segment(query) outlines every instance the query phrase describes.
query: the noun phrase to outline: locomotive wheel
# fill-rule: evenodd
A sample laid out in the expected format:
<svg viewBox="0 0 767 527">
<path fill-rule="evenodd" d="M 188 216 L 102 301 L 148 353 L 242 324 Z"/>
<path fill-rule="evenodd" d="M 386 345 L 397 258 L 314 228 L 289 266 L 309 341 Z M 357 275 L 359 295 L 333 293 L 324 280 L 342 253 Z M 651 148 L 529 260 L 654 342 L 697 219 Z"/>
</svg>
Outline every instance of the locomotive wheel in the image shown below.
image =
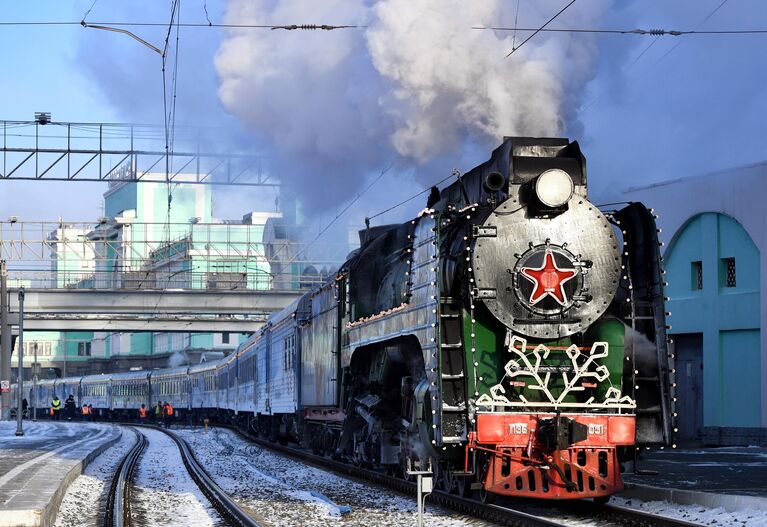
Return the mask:
<svg viewBox="0 0 767 527">
<path fill-rule="evenodd" d="M 441 489 L 447 492 L 451 493 L 455 493 L 457 488 L 457 479 L 451 470 L 447 468 L 440 468 L 438 481 Z"/>
<path fill-rule="evenodd" d="M 456 490 L 458 495 L 462 497 L 470 497 L 472 492 L 471 486 L 472 480 L 470 477 L 456 477 Z"/>
<path fill-rule="evenodd" d="M 480 471 L 478 480 L 481 484 L 479 491 L 479 498 L 482 503 L 488 504 L 492 504 L 496 501 L 496 496 L 494 493 L 487 491 L 484 484 L 488 473 L 490 469 L 491 460 L 486 454 L 484 461 L 481 465 L 483 469 Z"/>
<path fill-rule="evenodd" d="M 496 494 L 493 493 L 486 490 L 483 485 L 479 490 L 479 497 L 480 501 L 484 504 L 491 504 L 495 503 L 496 499 Z"/>
<path fill-rule="evenodd" d="M 433 470 L 433 476 L 436 487 L 441 490 L 448 492 L 450 491 L 450 483 L 446 468 L 437 465 Z"/>
</svg>

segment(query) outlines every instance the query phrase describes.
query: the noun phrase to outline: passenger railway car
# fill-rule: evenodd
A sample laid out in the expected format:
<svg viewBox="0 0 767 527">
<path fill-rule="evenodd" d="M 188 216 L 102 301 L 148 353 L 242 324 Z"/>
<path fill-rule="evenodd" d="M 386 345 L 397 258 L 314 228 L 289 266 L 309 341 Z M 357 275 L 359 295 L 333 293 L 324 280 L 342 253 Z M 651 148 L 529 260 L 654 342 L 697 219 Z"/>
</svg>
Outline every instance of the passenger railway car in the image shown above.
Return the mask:
<svg viewBox="0 0 767 527">
<path fill-rule="evenodd" d="M 67 377 L 57 381 L 56 384 L 57 394 L 63 402 L 71 395 L 73 396 L 76 403 L 79 407 L 81 405 L 80 390 L 80 381 L 81 377 Z"/>
<path fill-rule="evenodd" d="M 129 372 L 112 374 L 109 379 L 105 379 L 96 385 L 104 386 L 109 395 L 107 400 L 108 408 L 114 417 L 125 418 L 134 418 L 139 407 L 144 403 L 148 409 L 150 405 L 150 394 L 149 373 L 145 371 L 133 371 Z"/>
<path fill-rule="evenodd" d="M 161 370 L 153 370 L 149 376 L 150 382 L 150 393 L 152 405 L 160 401 L 170 403 L 173 407 L 179 418 L 187 416 L 191 408 L 190 403 L 191 399 L 190 388 L 190 382 L 188 373 L 189 367 L 178 367 L 174 368 Z"/>
<path fill-rule="evenodd" d="M 81 405 L 86 404 L 92 405 L 96 409 L 106 409 L 111 407 L 109 400 L 112 375 L 102 375 L 93 375 L 82 377 L 80 384 Z"/>
<path fill-rule="evenodd" d="M 207 362 L 189 367 L 189 374 L 191 406 L 194 409 L 199 409 L 203 417 L 215 417 L 215 412 L 218 408 L 217 371 L 218 364 L 215 362 Z"/>
<path fill-rule="evenodd" d="M 641 204 L 632 203 L 619 210 L 602 211 L 588 200 L 586 162 L 577 143 L 565 139 L 507 138 L 488 160 L 443 189 L 432 188 L 424 210 L 408 223 L 367 228 L 360 232 L 360 246 L 333 278 L 272 317 L 234 353 L 216 363 L 146 373 L 114 375 L 104 380 L 110 407 L 115 410 L 145 401 L 167 400 L 192 417 L 216 415 L 237 422 L 277 441 L 291 440 L 346 461 L 402 473 L 408 461 L 432 461 L 443 489 L 466 494 L 479 487 L 480 498 L 491 501 L 496 494 L 553 499 L 593 498 L 600 501 L 623 488 L 620 465 L 642 446 L 669 444 L 672 426 L 671 382 L 666 333 L 661 260 L 654 215 Z M 118 395 L 135 382 L 145 387 L 116 405 Z M 73 383 L 67 379 L 60 387 L 72 390 Z M 41 389 L 57 391 L 56 382 Z"/>
</svg>

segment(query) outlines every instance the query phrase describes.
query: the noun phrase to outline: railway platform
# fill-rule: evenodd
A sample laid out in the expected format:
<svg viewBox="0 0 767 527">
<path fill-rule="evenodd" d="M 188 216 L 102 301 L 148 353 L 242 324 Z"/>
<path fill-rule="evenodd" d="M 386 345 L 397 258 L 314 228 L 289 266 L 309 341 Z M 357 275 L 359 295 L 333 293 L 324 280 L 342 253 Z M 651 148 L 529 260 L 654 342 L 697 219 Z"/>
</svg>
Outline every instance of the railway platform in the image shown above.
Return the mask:
<svg viewBox="0 0 767 527">
<path fill-rule="evenodd" d="M 665 449 L 642 453 L 638 466 L 640 470 L 657 471 L 657 475 L 635 475 L 630 467 L 623 476 L 628 488 L 622 495 L 626 497 L 635 497 L 642 500 L 667 501 L 674 503 L 695 504 L 712 507 L 721 507 L 729 511 L 747 508 L 767 509 L 767 448 L 757 447 L 719 447 L 713 448 Z"/>
<path fill-rule="evenodd" d="M 121 433 L 120 429 L 112 425 L 41 421 L 36 422 L 24 421 L 25 436 L 19 437 L 15 436 L 16 422 L 0 422 L 0 527 L 48 526 L 53 524 L 58 506 L 69 485 L 95 457 L 119 440 Z"/>
</svg>

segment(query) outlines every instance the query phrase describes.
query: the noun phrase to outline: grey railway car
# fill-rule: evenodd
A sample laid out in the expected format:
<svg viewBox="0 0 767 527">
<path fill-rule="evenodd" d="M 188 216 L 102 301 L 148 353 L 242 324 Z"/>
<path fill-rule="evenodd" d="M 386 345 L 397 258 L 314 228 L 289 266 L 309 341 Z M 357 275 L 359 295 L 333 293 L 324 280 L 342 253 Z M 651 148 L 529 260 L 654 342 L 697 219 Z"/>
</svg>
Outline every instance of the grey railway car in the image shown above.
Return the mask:
<svg viewBox="0 0 767 527">
<path fill-rule="evenodd" d="M 255 404 L 256 413 L 260 415 L 271 415 L 270 401 L 269 397 L 270 375 L 270 330 L 271 324 L 267 323 L 259 332 L 254 335 L 256 352 Z"/>
<path fill-rule="evenodd" d="M 49 408 L 54 395 L 56 395 L 55 390 L 55 384 L 56 380 L 50 379 L 38 381 L 36 397 L 34 399 L 37 403 L 39 408 Z"/>
<path fill-rule="evenodd" d="M 158 401 L 168 402 L 173 406 L 179 417 L 185 413 L 191 411 L 190 396 L 189 367 L 177 367 L 177 368 L 158 370 L 152 371 L 150 376 L 152 405 Z"/>
<path fill-rule="evenodd" d="M 218 362 L 209 362 L 189 367 L 189 374 L 191 405 L 192 408 L 201 412 L 206 415 L 214 413 L 218 409 L 217 370 Z"/>
<path fill-rule="evenodd" d="M 255 379 L 255 370 L 256 346 L 254 341 L 249 340 L 237 349 L 236 356 L 236 388 L 234 414 L 239 415 L 240 413 L 253 414 L 255 410 L 255 395 L 254 391 Z"/>
<path fill-rule="evenodd" d="M 45 415 L 49 408 L 55 392 L 55 386 L 56 380 L 43 380 L 38 382 L 36 392 L 32 382 L 26 383 L 24 387 L 24 393 L 23 397 L 26 398 L 30 409 L 36 405 L 38 409 L 38 417 Z M 11 407 L 17 407 L 18 388 L 18 384 L 12 384 L 10 389 Z M 62 396 L 62 408 L 64 399 Z"/>
<path fill-rule="evenodd" d="M 225 411 L 234 408 L 234 396 L 230 387 L 234 386 L 235 365 L 236 355 L 233 354 L 221 360 L 217 369 L 218 385 L 218 409 Z"/>
<path fill-rule="evenodd" d="M 337 349 L 339 336 L 338 323 L 338 305 L 336 301 L 337 282 L 326 283 L 303 299 L 297 314 L 300 334 L 296 344 L 296 362 L 300 370 L 300 400 L 303 407 L 335 407 L 338 403 L 338 387 L 339 355 L 328 351 Z"/>
<path fill-rule="evenodd" d="M 81 404 L 87 404 L 92 405 L 94 409 L 102 410 L 110 408 L 110 404 L 109 400 L 110 394 L 110 385 L 112 381 L 112 375 L 99 374 L 101 375 L 93 375 L 82 377 L 80 389 L 81 397 Z"/>
<path fill-rule="evenodd" d="M 57 387 L 57 394 L 62 401 L 65 401 L 69 395 L 73 395 L 77 406 L 81 407 L 80 383 L 81 377 L 67 377 L 57 381 L 56 385 Z"/>
<path fill-rule="evenodd" d="M 298 303 L 296 302 L 272 318 L 272 323 L 268 332 L 270 341 L 269 346 L 270 355 L 269 366 L 269 408 L 273 414 L 295 414 L 297 407 L 297 382 L 296 378 L 297 368 L 296 360 L 297 334 L 297 323 L 295 313 Z"/>
<path fill-rule="evenodd" d="M 149 372 L 142 371 L 114 374 L 111 376 L 109 393 L 109 409 L 114 415 L 131 418 L 136 417 L 136 412 L 142 403 L 150 407 L 149 401 L 150 389 L 149 376 Z"/>
</svg>

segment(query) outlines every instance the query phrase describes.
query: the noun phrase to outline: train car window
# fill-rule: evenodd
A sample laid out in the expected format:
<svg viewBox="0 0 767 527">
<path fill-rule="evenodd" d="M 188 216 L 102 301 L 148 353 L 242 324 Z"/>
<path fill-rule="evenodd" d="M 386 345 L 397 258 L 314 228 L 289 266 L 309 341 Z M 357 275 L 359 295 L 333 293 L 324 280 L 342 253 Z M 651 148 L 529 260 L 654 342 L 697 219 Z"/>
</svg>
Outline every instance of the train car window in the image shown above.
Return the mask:
<svg viewBox="0 0 767 527">
<path fill-rule="evenodd" d="M 283 347 L 284 345 L 283 354 L 283 366 L 284 366 L 283 370 L 287 371 L 291 369 L 291 337 L 289 336 L 284 338 Z"/>
</svg>

